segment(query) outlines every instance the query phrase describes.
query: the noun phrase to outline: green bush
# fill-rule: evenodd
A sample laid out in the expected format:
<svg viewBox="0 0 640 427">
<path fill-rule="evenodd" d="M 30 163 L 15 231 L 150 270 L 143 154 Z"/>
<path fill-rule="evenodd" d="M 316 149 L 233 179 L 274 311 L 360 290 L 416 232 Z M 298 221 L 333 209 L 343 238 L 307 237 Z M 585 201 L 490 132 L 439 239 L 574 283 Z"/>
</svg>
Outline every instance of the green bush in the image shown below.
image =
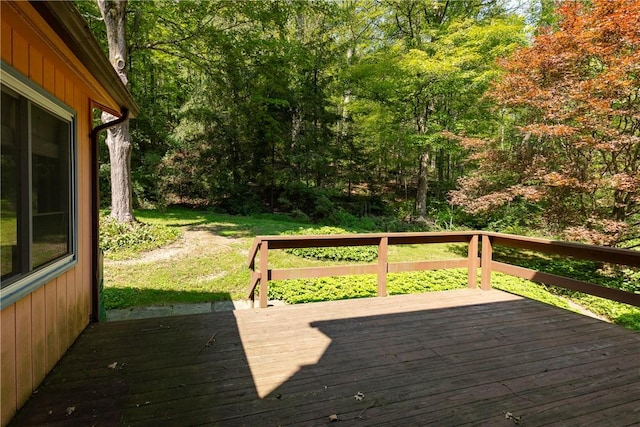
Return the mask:
<svg viewBox="0 0 640 427">
<path fill-rule="evenodd" d="M 286 249 L 285 252 L 308 259 L 312 259 L 338 261 L 350 261 L 369 262 L 377 259 L 377 247 L 373 246 L 347 247 L 329 247 L 307 248 Z M 347 230 L 336 227 L 309 228 L 297 230 L 299 231 L 283 233 L 289 235 L 324 235 L 345 234 L 349 233 Z"/>
<path fill-rule="evenodd" d="M 112 218 L 106 216 L 102 216 L 100 222 L 100 246 L 105 252 L 109 253 L 125 251 L 132 252 L 136 252 L 153 249 L 167 244 L 177 239 L 181 234 L 180 228 L 148 224 L 139 222 L 129 223 L 119 223 Z"/>
</svg>

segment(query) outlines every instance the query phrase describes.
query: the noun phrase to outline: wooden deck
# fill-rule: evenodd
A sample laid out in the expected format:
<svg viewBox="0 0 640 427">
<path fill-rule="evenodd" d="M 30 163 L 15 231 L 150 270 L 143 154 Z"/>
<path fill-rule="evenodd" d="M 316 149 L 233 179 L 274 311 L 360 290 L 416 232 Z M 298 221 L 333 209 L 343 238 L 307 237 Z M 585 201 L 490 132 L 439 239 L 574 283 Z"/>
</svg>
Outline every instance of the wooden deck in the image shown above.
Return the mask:
<svg viewBox="0 0 640 427">
<path fill-rule="evenodd" d="M 336 417 L 334 424 L 447 426 L 451 425 L 530 426 L 627 426 L 640 425 L 640 333 L 502 292 L 466 289 L 437 293 L 364 299 L 90 325 L 13 421 L 13 425 L 190 425 L 209 424 L 230 426 L 327 425 Z"/>
</svg>

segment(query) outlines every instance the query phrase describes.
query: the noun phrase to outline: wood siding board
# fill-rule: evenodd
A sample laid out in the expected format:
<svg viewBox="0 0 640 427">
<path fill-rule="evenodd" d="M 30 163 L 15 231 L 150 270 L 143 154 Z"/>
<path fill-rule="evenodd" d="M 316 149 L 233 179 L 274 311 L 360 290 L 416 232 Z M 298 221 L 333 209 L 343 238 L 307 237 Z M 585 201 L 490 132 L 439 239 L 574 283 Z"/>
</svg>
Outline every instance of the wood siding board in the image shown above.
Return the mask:
<svg viewBox="0 0 640 427">
<path fill-rule="evenodd" d="M 32 300 L 31 293 L 15 303 L 15 309 L 16 329 L 15 333 L 16 341 L 16 397 L 18 407 L 22 406 L 27 400 L 31 394 L 33 383 L 33 370 L 32 361 L 33 357 L 32 348 Z"/>
<path fill-rule="evenodd" d="M 76 278 L 78 274 L 78 269 L 77 267 L 70 270 L 66 273 L 66 278 L 67 282 L 66 311 L 67 319 L 64 326 L 66 329 L 65 344 L 65 350 L 71 346 L 77 336 L 75 333 L 76 326 L 75 322 L 74 297 Z"/>
<path fill-rule="evenodd" d="M 46 311 L 45 297 L 46 287 L 42 286 L 31 294 L 32 302 L 32 321 L 31 325 L 32 335 L 32 388 L 35 390 L 44 378 L 48 372 L 47 365 L 46 327 Z"/>
<path fill-rule="evenodd" d="M 29 76 L 31 80 L 40 86 L 44 85 L 43 84 L 43 56 L 32 44 L 29 48 Z"/>
<path fill-rule="evenodd" d="M 56 357 L 59 359 L 69 346 L 69 318 L 67 310 L 67 274 L 60 275 L 56 280 L 56 284 L 57 288 L 56 293 L 57 298 L 56 303 L 57 316 L 58 342 L 57 347 L 58 353 Z"/>
<path fill-rule="evenodd" d="M 65 81 L 66 83 L 65 75 L 61 69 L 57 66 L 55 66 L 54 73 L 54 94 L 58 99 L 63 100 L 65 99 L 66 92 Z"/>
<path fill-rule="evenodd" d="M 55 365 L 61 352 L 59 349 L 58 327 L 57 314 L 57 280 L 53 280 L 44 286 L 45 292 L 45 317 L 46 353 L 46 365 L 47 371 L 51 370 Z"/>
<path fill-rule="evenodd" d="M 91 227 L 91 201 L 93 196 L 91 192 L 91 164 L 92 160 L 89 133 L 90 101 L 87 95 L 76 86 L 75 99 L 75 107 L 78 112 L 78 145 L 79 175 L 83 178 L 78 181 L 82 184 L 83 191 L 78 190 L 80 199 L 86 202 L 83 209 L 78 208 L 78 215 L 79 232 L 78 241 L 79 251 L 78 255 L 91 253 L 92 232 Z M 89 321 L 91 276 L 91 260 L 89 255 L 85 259 L 79 260 L 78 267 L 82 267 L 83 279 L 76 284 L 78 293 L 80 330 L 84 328 Z"/>
<path fill-rule="evenodd" d="M 65 91 L 64 102 L 68 105 L 73 106 L 75 109 L 74 102 L 74 85 L 75 87 L 74 81 L 68 78 L 68 75 L 66 75 L 65 82 Z"/>
<path fill-rule="evenodd" d="M 82 315 L 82 287 L 84 283 L 84 271 L 88 268 L 86 264 L 91 262 L 89 255 L 91 252 L 85 243 L 86 239 L 84 223 L 86 220 L 84 216 L 85 211 L 84 204 L 91 198 L 86 188 L 90 188 L 90 176 L 87 170 L 88 155 L 86 155 L 87 135 L 84 131 L 82 124 L 84 116 L 82 108 L 87 106 L 81 100 L 82 93 L 76 86 L 74 96 L 74 108 L 79 112 L 78 117 L 77 129 L 78 133 L 77 138 L 77 155 L 78 167 L 77 171 L 79 176 L 77 192 L 78 196 L 77 205 L 78 218 L 77 219 L 77 242 L 76 255 L 78 258 L 78 263 L 73 272 L 74 273 L 72 311 L 73 315 L 72 324 L 73 328 L 72 335 L 72 340 L 80 333 L 84 326 Z"/>
<path fill-rule="evenodd" d="M 6 20 L 2 19 L 0 29 L 0 33 L 1 45 L 0 43 L 1 58 L 6 62 L 11 65 L 13 63 L 12 54 L 12 26 Z"/>
<path fill-rule="evenodd" d="M 53 63 L 48 58 L 44 57 L 43 60 L 43 88 L 50 93 L 54 93 L 55 89 L 55 67 Z"/>
<path fill-rule="evenodd" d="M 16 383 L 16 330 L 15 303 L 0 312 L 0 327 L 1 331 L 0 344 L 0 425 L 6 425 L 16 412 L 17 408 Z"/>
<path fill-rule="evenodd" d="M 13 33 L 13 51 L 12 55 L 13 59 L 13 63 L 12 66 L 17 70 L 26 76 L 28 76 L 29 70 L 29 44 L 27 40 L 19 33 L 14 30 Z"/>
</svg>

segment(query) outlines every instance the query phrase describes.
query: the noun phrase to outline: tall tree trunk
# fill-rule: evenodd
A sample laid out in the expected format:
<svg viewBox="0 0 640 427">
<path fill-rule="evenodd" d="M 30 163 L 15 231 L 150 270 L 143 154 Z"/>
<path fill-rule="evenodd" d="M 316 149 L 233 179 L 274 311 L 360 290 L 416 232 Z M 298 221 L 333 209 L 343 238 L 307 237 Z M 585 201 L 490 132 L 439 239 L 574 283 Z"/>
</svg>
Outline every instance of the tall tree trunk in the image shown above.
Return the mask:
<svg viewBox="0 0 640 427">
<path fill-rule="evenodd" d="M 106 144 L 109 150 L 111 173 L 111 216 L 119 222 L 132 222 L 136 219 L 133 214 L 132 197 L 131 164 L 131 154 L 132 148 L 129 130 L 129 122 L 126 121 L 120 125 L 110 128 L 107 132 Z M 127 0 L 97 0 L 100 11 L 106 26 L 109 50 L 109 60 L 125 85 L 129 86 L 126 71 L 127 49 L 125 35 L 125 15 Z M 111 114 L 103 113 L 101 118 L 104 123 L 114 120 Z"/>
<path fill-rule="evenodd" d="M 428 171 L 430 160 L 429 150 L 426 146 L 424 150 L 421 154 L 419 160 L 420 165 L 419 166 L 418 185 L 416 197 L 416 211 L 418 215 L 418 220 L 426 220 L 427 209 Z"/>
</svg>

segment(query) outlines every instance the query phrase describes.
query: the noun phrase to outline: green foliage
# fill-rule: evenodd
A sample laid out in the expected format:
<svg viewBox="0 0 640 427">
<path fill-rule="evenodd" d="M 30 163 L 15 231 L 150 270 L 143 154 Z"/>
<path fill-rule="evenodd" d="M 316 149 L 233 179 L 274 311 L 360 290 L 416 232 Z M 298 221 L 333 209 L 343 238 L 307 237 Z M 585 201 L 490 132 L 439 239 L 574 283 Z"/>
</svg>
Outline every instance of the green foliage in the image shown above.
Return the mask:
<svg viewBox="0 0 640 427">
<path fill-rule="evenodd" d="M 507 292 L 519 295 L 565 309 L 573 310 L 567 300 L 561 297 L 549 292 L 548 287 L 543 285 L 531 282 L 527 280 L 499 273 L 492 273 L 491 282 L 492 287 Z"/>
<path fill-rule="evenodd" d="M 377 259 L 377 247 L 373 246 L 356 246 L 352 247 L 346 246 L 344 247 L 327 247 L 292 249 L 286 249 L 285 252 L 305 258 L 322 260 L 341 261 L 354 261 L 369 262 Z M 342 228 L 325 226 L 318 228 L 307 228 L 298 230 L 294 232 L 288 232 L 282 234 L 295 235 L 324 235 L 347 234 L 350 232 Z"/>
<path fill-rule="evenodd" d="M 417 157 L 425 146 L 431 146 L 433 159 L 428 172 L 433 185 L 430 199 L 443 201 L 463 169 L 460 144 L 441 137 L 440 131 L 473 129 L 491 132 L 492 115 L 481 95 L 495 75 L 493 59 L 506 53 L 525 35 L 521 23 L 500 8 L 499 2 L 458 1 L 445 3 L 422 0 L 407 2 L 347 1 L 343 2 L 189 1 L 159 0 L 127 3 L 127 36 L 130 56 L 126 61 L 131 90 L 142 112 L 131 124 L 133 197 L 136 207 L 181 205 L 216 208 L 234 214 L 281 212 L 303 214 L 316 221 L 340 224 L 334 213 L 341 209 L 359 218 L 387 216 L 397 204 L 412 205 L 418 171 Z M 107 40 L 94 0 L 75 0 L 100 42 Z M 106 202 L 109 195 L 108 150 L 101 149 L 100 187 Z M 402 229 L 403 224 L 384 221 L 384 229 Z M 412 215 L 412 209 L 404 209 L 402 220 Z M 423 130 L 415 128 L 424 121 Z"/>
<path fill-rule="evenodd" d="M 640 293 L 640 270 L 631 268 L 611 268 L 596 262 L 576 260 L 569 258 L 557 256 L 544 256 L 531 252 L 517 251 L 500 247 L 494 253 L 494 259 L 523 267 L 592 283 L 597 285 L 621 290 L 633 293 Z M 555 296 L 574 301 L 595 313 L 627 327 L 640 330 L 640 308 L 594 296 L 553 286 L 535 285 L 541 288 L 544 295 Z M 540 297 L 521 294 L 536 299 Z"/>
<path fill-rule="evenodd" d="M 120 223 L 113 219 L 107 216 L 102 216 L 100 222 L 100 247 L 107 253 L 125 253 L 129 254 L 152 249 L 168 244 L 180 237 L 182 231 L 178 228 L 159 225 L 147 224 L 141 222 L 127 223 Z"/>
<path fill-rule="evenodd" d="M 377 295 L 377 276 L 373 275 L 332 277 L 313 279 L 301 279 L 270 282 L 269 293 L 269 298 L 282 300 L 290 304 L 320 301 L 326 301 L 355 298 L 370 297 Z M 431 271 L 389 274 L 387 288 L 390 295 L 416 293 L 447 290 L 462 288 L 466 286 L 467 277 L 466 270 L 462 269 Z"/>
</svg>

